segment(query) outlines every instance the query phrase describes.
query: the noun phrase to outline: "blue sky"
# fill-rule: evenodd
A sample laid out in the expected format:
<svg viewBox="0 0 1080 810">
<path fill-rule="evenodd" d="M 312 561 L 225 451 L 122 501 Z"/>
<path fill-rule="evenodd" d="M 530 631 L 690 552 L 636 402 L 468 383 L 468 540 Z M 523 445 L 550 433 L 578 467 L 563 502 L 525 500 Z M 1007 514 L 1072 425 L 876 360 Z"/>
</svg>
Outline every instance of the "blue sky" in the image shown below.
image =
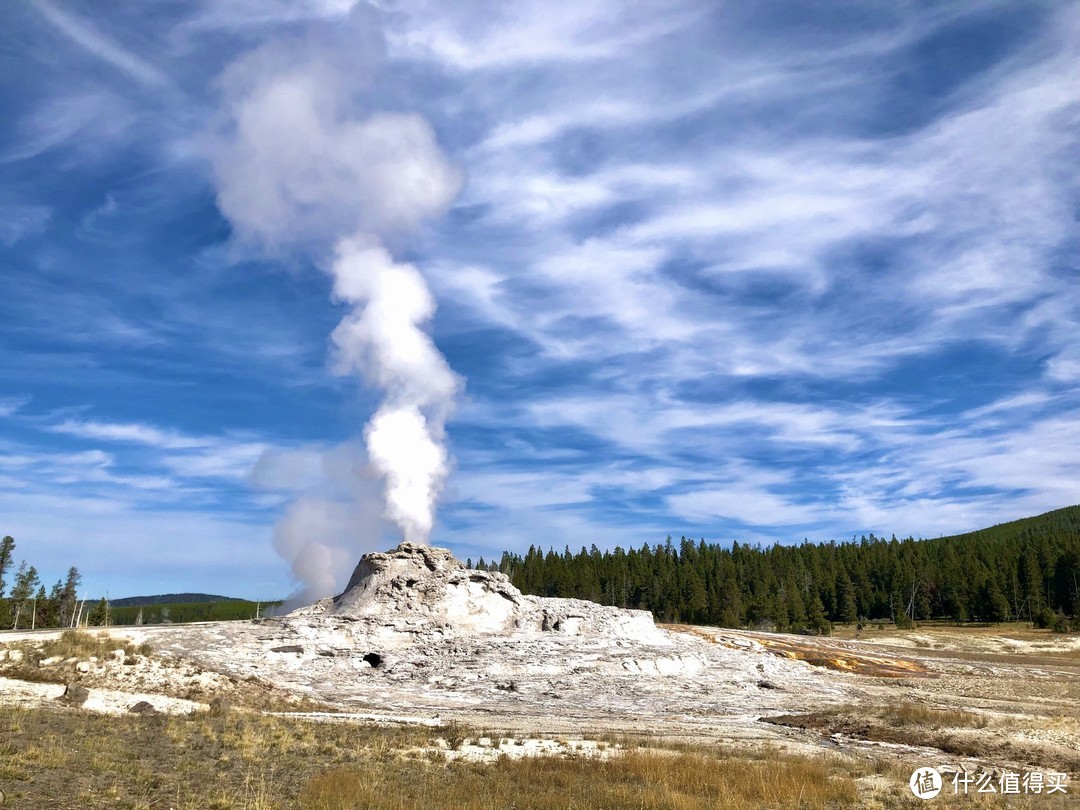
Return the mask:
<svg viewBox="0 0 1080 810">
<path fill-rule="evenodd" d="M 0 8 L 0 528 L 51 581 L 75 563 L 92 594 L 201 590 L 264 598 L 289 593 L 297 583 L 274 538 L 309 535 L 329 550 L 342 585 L 359 553 L 398 542 L 360 438 L 380 395 L 354 375 L 337 373 L 331 333 L 346 314 L 312 244 L 254 251 L 223 212 L 221 135 L 243 70 L 316 63 L 355 120 L 390 112 L 420 116 L 463 183 L 446 210 L 386 242 L 395 256 L 421 270 L 439 304 L 429 332 L 463 385 L 445 432 L 454 466 L 443 487 L 432 541 L 474 558 L 536 545 L 623 547 L 685 535 L 723 542 L 845 539 L 865 532 L 936 537 L 1080 502 L 1078 215 L 1080 211 L 1080 9 L 1069 3 L 661 3 L 515 4 L 251 0 L 117 4 L 24 0 Z M 309 230 L 335 226 L 334 210 L 323 207 Z"/>
</svg>

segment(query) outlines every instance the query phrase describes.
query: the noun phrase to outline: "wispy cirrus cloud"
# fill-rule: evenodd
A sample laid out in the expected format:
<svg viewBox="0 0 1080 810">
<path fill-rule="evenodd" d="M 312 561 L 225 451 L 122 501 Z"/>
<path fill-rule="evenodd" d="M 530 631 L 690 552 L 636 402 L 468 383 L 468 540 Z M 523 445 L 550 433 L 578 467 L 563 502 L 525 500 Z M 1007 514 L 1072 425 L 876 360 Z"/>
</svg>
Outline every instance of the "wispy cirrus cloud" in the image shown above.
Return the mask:
<svg viewBox="0 0 1080 810">
<path fill-rule="evenodd" d="M 1 490 L 53 497 L 49 482 L 67 463 L 83 505 L 113 496 L 126 534 L 139 510 L 175 517 L 177 500 L 212 519 L 236 516 L 248 538 L 275 513 L 288 533 L 321 532 L 341 549 L 360 525 L 374 537 L 382 530 L 361 508 L 370 484 L 364 454 L 346 442 L 349 415 L 375 404 L 332 378 L 325 335 L 341 316 L 319 275 L 299 261 L 283 271 L 251 260 L 239 271 L 202 162 L 221 68 L 272 37 L 303 45 L 306 55 L 339 45 L 346 16 L 365 13 L 364 37 L 350 51 L 369 78 L 349 99 L 365 111 L 420 114 L 468 180 L 447 218 L 422 229 L 409 254 L 436 291 L 435 342 L 468 381 L 461 409 L 446 429 L 456 460 L 434 538 L 474 558 L 510 547 L 635 544 L 679 533 L 770 542 L 874 532 L 925 535 L 968 529 L 1073 502 L 1080 307 L 1073 276 L 1077 253 L 1080 15 L 1070 5 L 970 0 L 942 6 L 595 4 L 568 9 L 534 2 L 503 12 L 481 3 L 380 2 L 369 8 L 344 0 L 203 3 L 152 10 L 113 9 L 89 19 L 58 1 L 17 18 L 24 44 L 0 57 L 29 77 L 24 92 L 2 97 L 11 120 L 0 128 L 0 167 L 14 212 L 0 228 L 11 292 L 0 304 L 12 350 L 0 355 L 0 371 L 44 409 L 91 401 L 96 418 L 8 414 L 13 431 Z"/>
<path fill-rule="evenodd" d="M 620 5 L 606 1 L 564 8 L 556 13 L 540 4 L 497 10 L 492 14 L 472 4 L 463 4 L 451 9 L 427 2 L 405 4 L 397 10 L 407 24 L 394 26 L 392 17 L 387 36 L 392 52 L 399 56 L 429 58 L 443 65 L 462 70 L 495 70 L 549 63 L 589 65 L 597 60 L 617 57 L 632 49 L 645 46 L 667 33 L 685 27 L 699 17 L 691 3 L 650 3 L 632 13 Z"/>
<path fill-rule="evenodd" d="M 34 235 L 43 231 L 52 214 L 51 210 L 47 206 L 37 205 L 7 204 L 0 200 L 0 243 L 10 248 L 17 242 L 25 237 Z"/>
<path fill-rule="evenodd" d="M 32 399 L 28 396 L 6 396 L 0 398 L 0 418 L 10 416 L 15 413 L 28 404 Z"/>
<path fill-rule="evenodd" d="M 97 439 L 113 442 L 121 442 L 138 444 L 160 449 L 187 449 L 208 447 L 214 441 L 210 438 L 186 436 L 172 430 L 165 430 L 151 425 L 134 423 L 109 423 L 86 421 L 66 420 L 50 427 L 52 431 L 89 439 Z"/>
<path fill-rule="evenodd" d="M 169 85 L 169 81 L 165 74 L 143 57 L 124 48 L 97 30 L 91 23 L 63 10 L 47 0 L 33 0 L 32 6 L 53 26 L 69 40 L 92 56 L 107 63 L 128 77 L 146 85 L 160 87 Z"/>
<path fill-rule="evenodd" d="M 1078 81 L 1077 14 L 1059 8 L 973 69 L 958 68 L 908 97 L 896 80 L 970 25 L 995 25 L 1001 9 L 973 2 L 946 13 L 884 19 L 871 34 L 837 27 L 789 31 L 782 52 L 740 43 L 711 55 L 696 52 L 687 30 L 629 56 L 596 53 L 586 68 L 556 55 L 529 61 L 535 95 L 492 94 L 477 100 L 502 110 L 470 152 L 469 230 L 497 234 L 494 248 L 444 243 L 436 281 L 445 297 L 522 342 L 515 368 L 548 382 L 519 403 L 512 395 L 491 404 L 479 422 L 510 424 L 539 443 L 563 440 L 677 470 L 688 455 L 683 483 L 659 492 L 677 522 L 722 527 L 759 493 L 756 524 L 775 514 L 831 533 L 895 516 L 912 533 L 964 526 L 959 521 L 1003 516 L 990 492 L 1013 497 L 1017 491 L 1005 478 L 988 481 L 957 460 L 947 477 L 934 473 L 946 457 L 1022 456 L 1025 442 L 1036 441 L 1015 409 L 986 403 L 1004 378 L 1053 413 L 1074 407 L 1054 393 L 1070 373 L 1077 298 L 1058 265 L 1075 236 L 1075 148 L 1079 110 L 1067 89 Z M 915 510 L 913 489 L 853 485 L 891 453 L 921 458 L 900 480 L 924 480 Z M 1048 508 L 1072 497 L 1021 464 L 1031 486 L 1024 508 Z M 710 454 L 740 460 L 739 473 L 710 480 L 699 467 Z M 699 93 L 676 93 L 675 42 L 679 59 L 712 81 L 690 83 Z M 670 69 L 667 104 L 654 87 L 629 78 Z M 424 57 L 461 68 L 455 56 L 431 48 Z M 565 470 L 565 482 L 577 482 L 595 460 Z M 776 478 L 786 456 L 800 471 Z M 877 99 L 891 96 L 898 110 L 886 113 Z M 628 79 L 611 83 L 608 61 Z M 965 416 L 970 401 L 981 402 L 984 410 Z M 974 426 L 956 433 L 957 419 Z"/>
</svg>

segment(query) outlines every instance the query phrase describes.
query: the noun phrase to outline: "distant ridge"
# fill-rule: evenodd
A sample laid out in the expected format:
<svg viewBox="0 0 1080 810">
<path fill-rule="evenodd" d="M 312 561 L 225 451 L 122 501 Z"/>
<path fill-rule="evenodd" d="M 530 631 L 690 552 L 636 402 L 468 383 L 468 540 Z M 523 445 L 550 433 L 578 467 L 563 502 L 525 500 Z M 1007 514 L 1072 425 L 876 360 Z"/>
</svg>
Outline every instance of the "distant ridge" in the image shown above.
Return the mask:
<svg viewBox="0 0 1080 810">
<path fill-rule="evenodd" d="M 1004 539 L 1050 533 L 1080 534 L 1080 505 L 1071 505 L 1034 516 L 1014 520 L 984 528 L 944 537 L 936 538 L 937 540 Z"/>
<path fill-rule="evenodd" d="M 959 534 L 922 540 L 866 535 L 842 542 L 760 545 L 681 540 L 603 552 L 594 546 L 574 554 L 567 545 L 563 553 L 531 546 L 525 555 L 505 552 L 499 562 L 480 562 L 480 567 L 505 573 L 522 593 L 588 599 L 615 606 L 649 610 L 661 621 L 732 627 L 759 627 L 789 631 L 830 632 L 832 623 L 858 624 L 891 622 L 903 627 L 930 620 L 991 623 L 1021 621 L 1063 632 L 1080 632 L 1080 507 L 1075 505 Z"/>
<path fill-rule="evenodd" d="M 173 593 L 145 596 L 136 596 L 110 600 L 110 605 L 114 607 L 132 607 L 164 604 L 185 603 L 185 604 L 211 602 L 239 602 L 248 601 L 238 598 L 202 593 Z"/>
</svg>

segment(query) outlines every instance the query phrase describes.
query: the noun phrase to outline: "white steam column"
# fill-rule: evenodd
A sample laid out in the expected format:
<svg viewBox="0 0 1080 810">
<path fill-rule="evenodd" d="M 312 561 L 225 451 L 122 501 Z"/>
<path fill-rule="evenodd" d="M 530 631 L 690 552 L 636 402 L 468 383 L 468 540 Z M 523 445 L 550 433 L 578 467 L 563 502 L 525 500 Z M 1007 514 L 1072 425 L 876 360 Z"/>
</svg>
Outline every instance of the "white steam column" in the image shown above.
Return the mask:
<svg viewBox="0 0 1080 810">
<path fill-rule="evenodd" d="M 417 114 L 386 112 L 364 115 L 356 104 L 365 77 L 301 44 L 292 47 L 266 46 L 232 65 L 222 77 L 223 99 L 219 129 L 210 151 L 220 209 L 232 225 L 237 245 L 272 258 L 301 257 L 315 262 L 333 277 L 333 299 L 352 308 L 332 334 L 338 373 L 355 374 L 383 393 L 383 401 L 364 429 L 369 461 L 385 483 L 384 514 L 401 528 L 403 539 L 427 543 L 433 525 L 435 504 L 449 468 L 444 426 L 461 383 L 424 329 L 437 308 L 423 276 L 413 265 L 396 261 L 387 247 L 446 210 L 461 188 L 461 175 L 441 153 L 431 126 Z M 327 596 L 345 559 L 355 560 L 356 550 L 342 548 L 340 520 L 328 509 L 297 500 L 298 515 L 286 514 L 275 534 L 275 545 L 306 585 L 305 597 Z M 320 520 L 300 521 L 300 515 L 318 511 Z"/>
</svg>

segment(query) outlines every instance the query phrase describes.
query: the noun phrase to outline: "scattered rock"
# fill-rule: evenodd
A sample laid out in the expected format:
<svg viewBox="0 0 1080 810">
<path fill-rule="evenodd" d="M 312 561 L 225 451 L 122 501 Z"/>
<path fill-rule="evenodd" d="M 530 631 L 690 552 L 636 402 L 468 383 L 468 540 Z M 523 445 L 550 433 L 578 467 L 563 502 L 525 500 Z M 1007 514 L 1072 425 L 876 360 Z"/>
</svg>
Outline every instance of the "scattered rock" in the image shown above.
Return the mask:
<svg viewBox="0 0 1080 810">
<path fill-rule="evenodd" d="M 72 683 L 68 683 L 64 692 L 58 699 L 63 702 L 73 706 L 82 706 L 88 698 L 90 693 L 89 689 L 78 684 Z"/>
<path fill-rule="evenodd" d="M 122 649 L 115 649 L 110 652 L 110 655 L 115 662 L 119 664 L 124 663 L 126 656 L 125 650 L 121 648 Z"/>
<path fill-rule="evenodd" d="M 89 672 L 90 668 L 90 663 L 86 661 L 76 663 L 76 670 L 80 673 L 84 674 Z"/>
<path fill-rule="evenodd" d="M 148 716 L 160 714 L 159 710 L 147 701 L 143 700 L 134 704 L 128 709 L 129 713 L 148 715 Z"/>
<path fill-rule="evenodd" d="M 53 666 L 62 662 L 62 656 L 54 656 L 39 660 L 39 667 L 46 667 Z"/>
</svg>

